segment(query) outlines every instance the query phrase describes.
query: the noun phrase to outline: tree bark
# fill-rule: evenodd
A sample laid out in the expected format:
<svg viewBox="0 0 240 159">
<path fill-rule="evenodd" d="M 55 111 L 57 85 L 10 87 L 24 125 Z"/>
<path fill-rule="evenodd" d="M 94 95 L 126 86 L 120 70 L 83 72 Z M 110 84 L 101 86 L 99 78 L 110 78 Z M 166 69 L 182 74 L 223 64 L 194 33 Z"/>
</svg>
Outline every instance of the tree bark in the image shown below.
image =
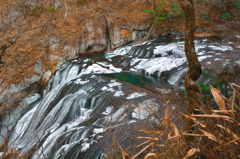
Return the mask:
<svg viewBox="0 0 240 159">
<path fill-rule="evenodd" d="M 200 90 L 197 82 L 196 81 L 200 76 L 202 71 L 201 69 L 201 65 L 198 59 L 195 51 L 194 42 L 194 29 L 195 25 L 194 8 L 193 0 L 180 0 L 181 7 L 182 7 L 185 13 L 185 52 L 188 62 L 188 70 L 186 74 L 184 84 L 188 97 L 188 105 L 187 114 L 190 114 L 194 113 L 195 108 L 199 106 L 202 102 Z M 190 129 L 193 124 L 191 119 L 186 118 L 185 120 L 184 127 L 184 131 L 186 131 Z M 185 138 L 186 142 L 188 142 L 189 138 Z"/>
</svg>

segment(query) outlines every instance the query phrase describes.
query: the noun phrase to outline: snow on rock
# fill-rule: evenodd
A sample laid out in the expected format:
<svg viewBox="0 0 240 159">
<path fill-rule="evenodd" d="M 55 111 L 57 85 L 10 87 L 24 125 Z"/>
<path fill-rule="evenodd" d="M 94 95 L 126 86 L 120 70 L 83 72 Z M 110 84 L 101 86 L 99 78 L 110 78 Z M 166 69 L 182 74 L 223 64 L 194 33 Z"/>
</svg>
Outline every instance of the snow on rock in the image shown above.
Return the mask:
<svg viewBox="0 0 240 159">
<path fill-rule="evenodd" d="M 97 64 L 93 64 L 87 68 L 84 73 L 88 74 L 92 73 L 99 74 L 107 73 L 105 74 L 115 73 L 115 72 L 106 68 L 104 68 Z"/>
<path fill-rule="evenodd" d="M 113 106 L 108 106 L 110 107 L 106 107 L 106 110 L 101 114 L 105 115 L 109 115 L 111 112 L 113 108 Z"/>
<path fill-rule="evenodd" d="M 138 93 L 140 92 L 135 92 L 131 94 L 127 97 L 125 98 L 128 99 L 132 99 L 144 96 L 148 95 L 144 92 Z"/>
<path fill-rule="evenodd" d="M 98 64 L 105 67 L 109 67 L 109 69 L 115 72 L 120 72 L 123 70 L 121 68 L 117 68 L 113 66 L 113 65 L 106 62 L 97 62 L 97 64 Z"/>
<path fill-rule="evenodd" d="M 121 68 L 117 68 L 115 67 L 111 64 L 109 68 L 109 69 L 114 71 L 117 72 L 122 72 L 122 69 Z"/>
<path fill-rule="evenodd" d="M 216 50 L 220 51 L 224 51 L 223 52 L 228 50 L 232 50 L 234 49 L 230 46 L 222 46 L 224 45 L 220 46 L 210 45 L 208 47 L 212 48 L 211 49 L 216 51 Z"/>
<path fill-rule="evenodd" d="M 100 128 L 94 128 L 93 132 L 97 134 L 102 133 L 106 131 L 106 129 Z"/>
<path fill-rule="evenodd" d="M 202 56 L 198 57 L 198 59 L 200 62 L 207 58 L 214 57 L 212 55 L 208 55 L 206 56 Z"/>
<path fill-rule="evenodd" d="M 240 35 L 236 35 L 236 38 L 240 38 Z"/>
</svg>

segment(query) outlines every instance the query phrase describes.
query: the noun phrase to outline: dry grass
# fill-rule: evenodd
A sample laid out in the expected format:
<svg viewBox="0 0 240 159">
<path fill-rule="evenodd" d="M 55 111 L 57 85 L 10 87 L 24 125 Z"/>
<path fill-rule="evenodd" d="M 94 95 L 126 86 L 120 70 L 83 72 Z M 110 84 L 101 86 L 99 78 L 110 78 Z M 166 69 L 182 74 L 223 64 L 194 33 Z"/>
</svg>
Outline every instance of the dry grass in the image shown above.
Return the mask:
<svg viewBox="0 0 240 159">
<path fill-rule="evenodd" d="M 218 106 L 218 109 L 214 109 L 207 105 L 198 106 L 198 114 L 185 115 L 183 112 L 181 118 L 176 111 L 174 115 L 166 102 L 167 104 L 164 117 L 159 117 L 157 112 L 153 109 L 149 109 L 159 121 L 159 126 L 150 128 L 152 130 L 138 130 L 146 135 L 142 136 L 137 136 L 136 138 L 144 140 L 141 144 L 137 145 L 134 149 L 142 148 L 131 156 L 128 151 L 123 149 L 115 138 L 113 137 L 114 142 L 113 143 L 114 147 L 120 151 L 117 158 L 129 158 L 133 159 L 140 158 L 148 159 L 161 158 L 184 158 L 182 159 L 191 158 L 206 158 L 217 159 L 236 158 L 240 157 L 240 122 L 239 115 L 240 109 L 236 102 L 239 98 L 239 92 L 240 86 L 233 83 L 229 83 L 232 89 L 232 96 L 228 99 L 222 96 L 221 92 L 217 89 L 210 86 L 211 92 Z M 194 123 L 191 130 L 183 132 L 181 123 L 179 125 L 179 120 L 183 121 L 183 118 L 190 118 Z M 110 151 L 107 147 L 105 157 L 109 159 L 116 158 L 111 155 Z M 191 143 L 185 143 L 186 138 L 190 139 Z M 143 153 L 145 157 L 142 157 Z"/>
</svg>

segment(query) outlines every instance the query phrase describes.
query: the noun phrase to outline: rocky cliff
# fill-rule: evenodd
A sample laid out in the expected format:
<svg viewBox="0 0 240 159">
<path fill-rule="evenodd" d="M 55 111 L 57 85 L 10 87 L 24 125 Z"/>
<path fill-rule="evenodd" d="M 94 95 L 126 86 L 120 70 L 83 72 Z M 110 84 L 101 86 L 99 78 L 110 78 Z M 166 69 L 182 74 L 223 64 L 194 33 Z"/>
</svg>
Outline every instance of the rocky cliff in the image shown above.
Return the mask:
<svg viewBox="0 0 240 159">
<path fill-rule="evenodd" d="M 8 87 L 14 84 L 17 86 L 26 86 L 42 79 L 42 83 L 46 83 L 54 72 L 64 63 L 80 54 L 100 52 L 116 48 L 130 42 L 138 42 L 147 35 L 154 21 L 144 10 L 149 9 L 156 9 L 158 1 L 142 0 L 104 0 L 96 0 L 92 1 L 84 0 L 64 0 L 44 1 L 46 2 L 24 0 L 18 1 L 13 0 L 9 1 L 0 1 L 2 13 L 1 30 L 4 34 L 0 38 L 1 45 L 7 43 L 7 39 L 16 37 L 18 30 L 16 26 L 19 26 L 18 16 L 26 12 L 25 17 L 29 21 L 29 25 L 26 21 L 26 26 L 38 29 L 33 29 L 25 30 L 21 28 L 24 32 L 18 36 L 15 42 L 8 48 L 3 56 L 4 62 L 0 65 L 1 69 L 0 78 L 4 80 L 2 87 Z M 220 18 L 220 15 L 224 14 L 226 10 L 220 1 L 207 1 L 195 0 L 196 22 L 196 32 L 208 34 L 213 33 L 219 34 L 227 30 L 226 27 L 230 28 L 234 30 L 235 26 L 233 20 L 225 20 Z M 169 33 L 173 36 L 183 36 L 184 26 L 184 17 L 175 16 L 163 21 L 159 25 L 154 25 L 149 37 L 150 38 L 167 35 Z M 167 6 L 165 10 L 170 12 L 174 9 L 171 5 L 175 3 L 178 4 L 178 1 L 166 1 Z M 178 12 L 183 14 L 178 5 Z M 225 25 L 226 21 L 229 26 Z"/>
</svg>

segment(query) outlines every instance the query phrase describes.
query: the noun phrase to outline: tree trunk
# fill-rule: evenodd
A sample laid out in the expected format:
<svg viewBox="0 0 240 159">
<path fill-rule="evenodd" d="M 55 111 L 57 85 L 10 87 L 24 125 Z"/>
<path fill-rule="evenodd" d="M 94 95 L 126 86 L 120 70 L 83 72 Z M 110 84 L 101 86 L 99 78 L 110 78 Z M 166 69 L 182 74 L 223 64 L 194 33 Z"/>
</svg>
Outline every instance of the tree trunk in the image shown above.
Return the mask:
<svg viewBox="0 0 240 159">
<path fill-rule="evenodd" d="M 199 61 L 195 52 L 194 41 L 194 29 L 195 25 L 194 8 L 193 0 L 180 0 L 181 7 L 182 7 L 185 13 L 185 52 L 188 62 L 188 70 L 186 74 L 184 84 L 188 97 L 188 107 L 187 114 L 191 114 L 194 113 L 194 109 L 200 105 L 201 105 L 201 101 L 202 101 L 199 87 L 197 82 L 196 81 L 200 76 L 202 71 L 201 69 L 201 65 Z M 187 118 L 185 120 L 184 127 L 184 131 L 189 130 L 192 125 L 193 125 L 192 120 L 191 120 Z M 185 138 L 186 142 L 189 142 L 189 138 Z"/>
</svg>

